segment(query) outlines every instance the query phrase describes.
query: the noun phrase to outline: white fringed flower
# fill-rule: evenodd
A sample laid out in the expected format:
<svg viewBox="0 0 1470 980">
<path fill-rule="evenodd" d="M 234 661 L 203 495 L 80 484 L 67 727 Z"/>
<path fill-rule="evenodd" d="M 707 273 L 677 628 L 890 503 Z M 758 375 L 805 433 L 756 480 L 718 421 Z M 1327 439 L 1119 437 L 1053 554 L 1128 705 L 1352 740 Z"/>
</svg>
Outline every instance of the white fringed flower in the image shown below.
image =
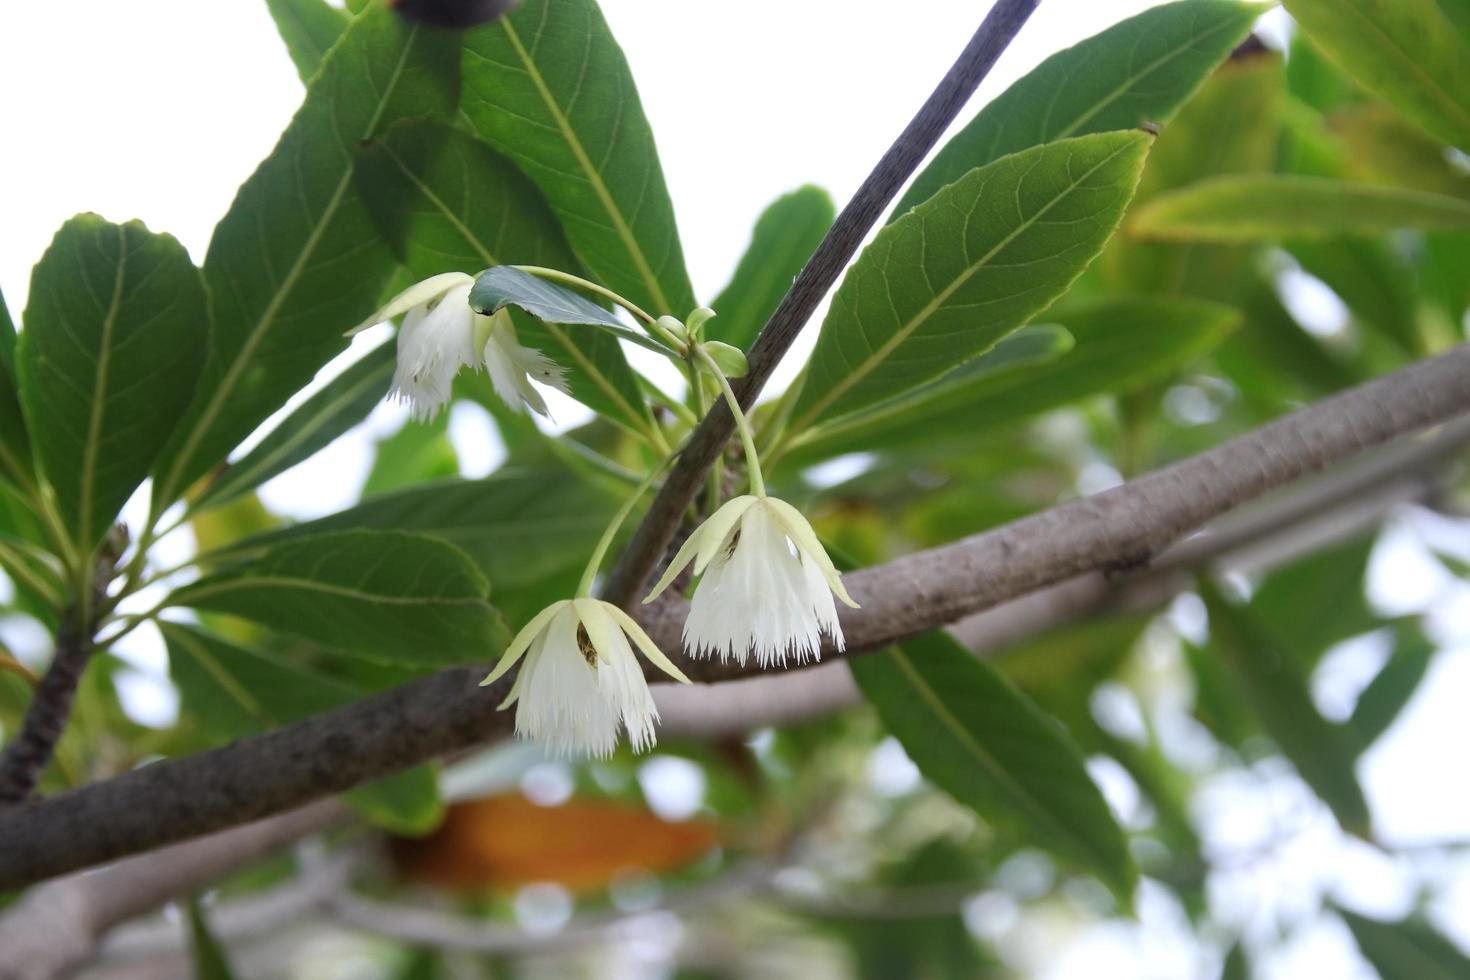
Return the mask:
<svg viewBox="0 0 1470 980">
<path fill-rule="evenodd" d="M 588 755 L 604 758 L 612 754 L 618 742 L 620 728 L 625 728 L 634 751 L 644 751 L 655 744 L 654 725 L 658 714 L 640 666 L 629 644 L 630 638 L 652 663 L 681 683 L 690 681 L 666 658 L 638 624 L 619 607 L 590 597 L 558 601 L 539 613 L 520 631 L 482 685 L 489 685 L 506 673 L 525 654 L 525 661 L 501 709 L 517 704 L 515 727 L 517 735 L 541 743 L 551 754 L 567 756 Z"/>
<path fill-rule="evenodd" d="M 489 317 L 477 313 L 469 306 L 469 295 L 475 280 L 465 273 L 450 272 L 428 278 L 395 297 L 358 329 L 403 315 L 397 341 L 397 363 L 390 396 L 408 403 L 413 419 L 428 420 L 449 402 L 454 377 L 464 366 L 487 367 L 495 392 L 512 409 L 519 410 L 522 402 L 541 415 L 548 415 L 546 403 L 529 381 L 535 380 L 565 392 L 567 388 L 563 370 L 539 351 L 519 345 L 509 313 L 503 310 Z"/>
<path fill-rule="evenodd" d="M 836 569 L 807 520 L 790 504 L 772 497 L 741 496 L 724 504 L 687 540 L 645 602 L 654 600 L 693 559 L 695 574 L 704 574 L 695 591 L 683 631 L 684 646 L 695 656 L 718 655 L 745 665 L 752 650 L 760 667 L 785 664 L 789 655 L 797 664 L 820 656 L 821 634 L 826 633 L 840 651 L 845 647 L 833 597 L 856 609 Z"/>
<path fill-rule="evenodd" d="M 522 401 L 533 411 L 544 416 L 550 415 L 541 395 L 530 382 L 534 380 L 565 393 L 569 390 L 563 369 L 538 350 L 520 345 L 509 312 L 502 309 L 490 317 L 477 316 L 486 337 L 482 347 L 482 353 L 494 390 L 507 405 L 516 410 Z"/>
</svg>

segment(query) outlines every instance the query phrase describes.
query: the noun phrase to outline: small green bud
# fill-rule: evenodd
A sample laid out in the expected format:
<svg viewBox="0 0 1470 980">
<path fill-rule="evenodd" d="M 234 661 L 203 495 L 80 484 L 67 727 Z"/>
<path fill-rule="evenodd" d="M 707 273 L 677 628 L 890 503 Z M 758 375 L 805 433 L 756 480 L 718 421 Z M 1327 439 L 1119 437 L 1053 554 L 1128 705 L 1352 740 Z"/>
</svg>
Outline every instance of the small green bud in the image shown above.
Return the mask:
<svg viewBox="0 0 1470 980">
<path fill-rule="evenodd" d="M 704 325 L 707 321 L 717 315 L 715 311 L 707 307 L 698 307 L 688 316 L 687 325 L 689 333 L 694 339 L 702 338 Z"/>
<path fill-rule="evenodd" d="M 688 342 L 689 334 L 684 324 L 673 316 L 664 315 L 657 318 L 657 324 L 682 342 Z"/>
<path fill-rule="evenodd" d="M 749 371 L 748 362 L 744 353 L 739 349 L 731 345 L 716 341 L 709 341 L 702 344 L 703 349 L 707 352 L 726 377 L 742 377 Z"/>
</svg>

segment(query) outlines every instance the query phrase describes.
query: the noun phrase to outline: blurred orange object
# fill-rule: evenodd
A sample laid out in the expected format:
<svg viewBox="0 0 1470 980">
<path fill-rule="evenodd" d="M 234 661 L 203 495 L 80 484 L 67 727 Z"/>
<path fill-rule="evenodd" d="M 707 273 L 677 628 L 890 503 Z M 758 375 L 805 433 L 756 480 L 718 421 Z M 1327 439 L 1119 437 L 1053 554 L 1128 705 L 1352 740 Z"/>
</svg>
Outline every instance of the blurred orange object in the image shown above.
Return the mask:
<svg viewBox="0 0 1470 980">
<path fill-rule="evenodd" d="M 715 825 L 700 821 L 669 823 L 644 810 L 606 802 L 573 800 L 557 806 L 539 806 L 516 793 L 451 805 L 439 830 L 424 838 L 394 840 L 394 859 L 405 876 L 450 890 L 483 891 L 545 881 L 557 882 L 573 892 L 603 891 L 619 873 L 639 869 L 655 874 L 676 869 L 703 855 L 721 841 Z"/>
</svg>

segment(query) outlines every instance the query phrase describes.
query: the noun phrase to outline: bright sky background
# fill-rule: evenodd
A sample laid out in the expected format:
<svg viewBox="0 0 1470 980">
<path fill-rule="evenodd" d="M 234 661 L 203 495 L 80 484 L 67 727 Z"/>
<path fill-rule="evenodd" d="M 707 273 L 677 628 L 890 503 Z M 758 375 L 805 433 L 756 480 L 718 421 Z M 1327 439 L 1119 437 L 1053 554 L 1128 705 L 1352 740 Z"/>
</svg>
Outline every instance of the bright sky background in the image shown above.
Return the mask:
<svg viewBox="0 0 1470 980">
<path fill-rule="evenodd" d="M 226 210 L 237 187 L 269 151 L 301 99 L 301 85 L 261 0 L 76 0 L 7 5 L 0 37 L 0 288 L 19 319 L 30 269 L 62 222 L 76 211 L 94 210 L 115 221 L 141 217 L 154 231 L 170 231 L 201 261 L 214 223 Z M 627 52 L 658 142 L 696 292 L 707 301 L 731 273 L 757 214 L 771 199 L 804 183 L 817 183 L 843 202 L 912 114 L 974 29 L 984 5 L 960 0 L 742 0 L 603 0 L 605 13 Z M 1464 761 L 1449 747 L 1470 741 L 1463 705 L 1470 696 L 1470 589 L 1428 561 L 1410 520 L 1389 535 L 1375 562 L 1375 598 L 1396 609 L 1433 608 L 1444 651 L 1406 719 L 1369 754 L 1360 771 L 1384 836 L 1403 843 L 1470 838 L 1470 791 L 1457 775 Z M 1277 912 L 1288 919 L 1324 886 L 1369 912 L 1397 917 L 1410 907 L 1410 882 L 1428 874 L 1344 841 L 1309 801 L 1307 828 L 1275 856 L 1218 882 L 1217 899 L 1263 936 Z M 1104 926 L 1059 953 L 1046 932 L 1010 937 L 1032 972 L 1089 978 L 1200 975 L 1171 902 L 1156 889 L 1145 893 L 1139 926 Z M 1151 4 L 1146 0 L 1046 0 L 963 118 L 1047 55 Z M 366 434 L 273 483 L 266 498 L 275 506 L 303 515 L 336 508 L 352 498 L 369 457 Z M 1203 822 L 1223 845 L 1250 839 L 1269 809 L 1301 790 L 1290 774 L 1261 773 L 1252 786 L 1215 786 Z M 1304 932 L 1285 952 L 1263 965 L 1262 976 L 1354 976 L 1363 969 L 1340 927 L 1329 920 Z M 1436 913 L 1463 941 L 1470 937 L 1470 863 L 1458 858 L 1431 871 L 1453 888 Z M 1343 652 L 1334 675 L 1316 679 L 1327 700 L 1375 662 L 1372 649 Z M 456 439 L 471 470 L 488 470 L 495 451 L 473 441 L 485 426 L 456 417 Z M 403 413 L 386 404 L 371 420 L 369 432 L 392 431 Z M 18 648 L 44 646 L 44 637 L 6 635 Z M 150 672 L 162 668 L 156 653 L 138 652 Z"/>
</svg>

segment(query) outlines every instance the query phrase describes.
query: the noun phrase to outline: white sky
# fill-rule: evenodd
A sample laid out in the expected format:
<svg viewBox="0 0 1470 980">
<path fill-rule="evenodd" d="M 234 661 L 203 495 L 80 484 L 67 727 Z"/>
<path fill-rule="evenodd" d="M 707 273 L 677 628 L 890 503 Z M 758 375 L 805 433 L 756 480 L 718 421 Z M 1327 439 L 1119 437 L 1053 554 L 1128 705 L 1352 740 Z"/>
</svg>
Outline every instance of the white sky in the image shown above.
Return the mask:
<svg viewBox="0 0 1470 980">
<path fill-rule="evenodd" d="M 0 39 L 0 290 L 19 319 L 30 269 L 65 218 L 92 209 L 115 221 L 141 217 L 152 229 L 175 234 L 199 261 L 237 186 L 269 150 L 299 102 L 302 88 L 260 0 L 78 0 L 6 4 Z M 696 292 L 707 301 L 732 271 L 757 213 L 776 196 L 807 182 L 823 185 L 840 205 L 911 115 L 974 29 L 984 5 L 962 0 L 742 0 L 604 0 L 603 9 L 629 56 L 658 142 Z M 1399 575 L 1424 556 L 1400 537 L 1394 572 L 1379 575 L 1379 600 L 1420 608 L 1434 603 L 1449 645 L 1409 716 L 1364 761 L 1363 779 L 1386 837 L 1403 841 L 1470 836 L 1470 795 L 1444 753 L 1469 735 L 1462 706 L 1470 687 L 1470 590 L 1461 583 Z M 1290 861 L 1265 862 L 1254 881 L 1223 881 L 1216 892 L 1226 907 L 1242 909 L 1336 882 L 1372 911 L 1399 915 L 1402 903 L 1372 909 L 1372 897 L 1401 894 L 1407 870 L 1317 828 Z M 1176 913 L 1152 892 L 1142 906 L 1142 926 L 1101 926 L 1063 956 L 1041 942 L 1048 975 L 1087 977 L 1181 975 L 1176 968 L 1198 969 L 1184 950 Z M 1146 0 L 1046 0 L 963 118 L 1047 55 L 1151 4 Z M 1263 971 L 1271 977 L 1361 969 L 1339 930 L 1329 923 L 1309 931 Z M 293 510 L 309 487 L 320 493 L 324 469 L 306 469 L 273 487 L 270 502 Z M 1470 867 L 1452 878 L 1459 897 L 1439 910 L 1463 938 L 1470 934 Z M 365 438 L 345 444 L 319 466 L 360 471 L 368 459 Z M 356 485 L 314 499 L 307 512 L 339 506 Z M 1250 807 L 1261 798 L 1224 789 L 1220 806 Z M 1390 883 L 1364 897 L 1342 869 L 1362 870 L 1360 882 Z M 378 431 L 397 425 L 402 416 L 387 408 L 373 420 Z M 494 450 L 482 448 L 470 467 L 488 469 Z"/>
</svg>

